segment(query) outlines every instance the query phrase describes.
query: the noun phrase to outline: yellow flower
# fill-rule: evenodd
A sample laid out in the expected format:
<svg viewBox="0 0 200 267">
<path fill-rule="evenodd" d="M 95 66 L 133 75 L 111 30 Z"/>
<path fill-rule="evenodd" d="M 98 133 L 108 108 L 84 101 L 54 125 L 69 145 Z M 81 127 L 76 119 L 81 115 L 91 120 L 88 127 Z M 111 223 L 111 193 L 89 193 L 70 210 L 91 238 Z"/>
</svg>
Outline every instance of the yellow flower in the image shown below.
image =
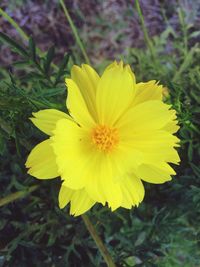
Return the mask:
<svg viewBox="0 0 200 267">
<path fill-rule="evenodd" d="M 175 174 L 169 163 L 177 164 L 180 160 L 176 148 L 179 139 L 173 135 L 178 129 L 175 111 L 162 101 L 162 86 L 153 81 L 142 83 L 136 83 L 134 75 L 129 65 L 123 66 L 122 62 L 115 62 L 108 66 L 101 77 L 88 65 L 83 64 L 82 67 L 73 66 L 71 73 L 71 79 L 66 79 L 67 89 L 68 87 L 67 107 L 71 116 L 57 110 L 52 109 L 42 110 L 33 114 L 32 122 L 41 130 L 51 137 L 40 143 L 32 150 L 27 160 L 26 165 L 29 169 L 28 173 L 39 179 L 48 179 L 61 176 L 62 184 L 59 195 L 59 204 L 61 209 L 70 202 L 70 213 L 77 216 L 87 211 L 97 202 L 108 205 L 112 211 L 119 207 L 130 208 L 138 205 L 144 199 L 144 189 L 142 181 L 158 184 L 171 180 L 171 175 Z"/>
</svg>

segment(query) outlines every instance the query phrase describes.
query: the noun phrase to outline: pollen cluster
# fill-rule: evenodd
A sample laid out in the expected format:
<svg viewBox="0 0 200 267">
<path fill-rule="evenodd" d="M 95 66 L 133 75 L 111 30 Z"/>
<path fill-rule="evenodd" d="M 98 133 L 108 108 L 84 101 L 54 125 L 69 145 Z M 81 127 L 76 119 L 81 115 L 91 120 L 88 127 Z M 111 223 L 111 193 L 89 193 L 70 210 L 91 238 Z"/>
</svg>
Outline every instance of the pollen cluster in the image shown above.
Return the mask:
<svg viewBox="0 0 200 267">
<path fill-rule="evenodd" d="M 92 143 L 96 145 L 98 149 L 105 152 L 109 152 L 118 144 L 119 140 L 118 130 L 115 128 L 111 128 L 107 126 L 103 125 L 99 125 L 93 129 L 92 134 Z"/>
</svg>

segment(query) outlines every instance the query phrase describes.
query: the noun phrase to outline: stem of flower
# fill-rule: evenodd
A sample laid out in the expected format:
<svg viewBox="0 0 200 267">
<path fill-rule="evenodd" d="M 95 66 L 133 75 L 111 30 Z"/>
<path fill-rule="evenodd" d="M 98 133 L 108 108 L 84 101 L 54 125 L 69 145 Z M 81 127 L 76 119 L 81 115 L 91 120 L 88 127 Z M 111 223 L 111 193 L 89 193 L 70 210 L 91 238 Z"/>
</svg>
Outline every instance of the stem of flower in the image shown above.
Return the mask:
<svg viewBox="0 0 200 267">
<path fill-rule="evenodd" d="M 28 41 L 29 37 L 28 36 L 20 27 L 9 15 L 0 8 L 0 15 L 1 15 L 13 26 L 20 35 L 22 38 L 23 39 L 26 41 Z"/>
<path fill-rule="evenodd" d="M 74 35 L 76 41 L 80 49 L 87 64 L 90 64 L 90 61 L 83 44 L 80 38 L 76 27 L 70 15 L 64 2 L 62 1 L 64 0 L 60 0 L 60 3 L 62 7 L 69 24 L 71 28 Z"/>
<path fill-rule="evenodd" d="M 35 185 L 31 186 L 26 190 L 19 191 L 11 194 L 5 197 L 0 199 L 0 207 L 5 206 L 3 205 L 9 204 L 9 203 L 21 198 L 25 197 L 28 194 L 36 190 L 39 186 L 38 185 Z"/>
<path fill-rule="evenodd" d="M 135 0 L 136 6 L 137 11 L 141 22 L 141 25 L 144 36 L 145 41 L 147 45 L 147 47 L 148 47 L 152 57 L 152 58 L 156 57 L 154 55 L 154 52 L 151 40 L 150 40 L 147 29 L 145 25 L 144 19 L 140 5 L 139 0 Z"/>
<path fill-rule="evenodd" d="M 88 230 L 95 242 L 102 255 L 104 259 L 107 264 L 108 267 L 116 267 L 116 266 L 112 258 L 107 249 L 103 243 L 97 232 L 95 228 L 91 222 L 89 218 L 85 213 L 84 215 L 83 213 L 82 218 Z"/>
</svg>

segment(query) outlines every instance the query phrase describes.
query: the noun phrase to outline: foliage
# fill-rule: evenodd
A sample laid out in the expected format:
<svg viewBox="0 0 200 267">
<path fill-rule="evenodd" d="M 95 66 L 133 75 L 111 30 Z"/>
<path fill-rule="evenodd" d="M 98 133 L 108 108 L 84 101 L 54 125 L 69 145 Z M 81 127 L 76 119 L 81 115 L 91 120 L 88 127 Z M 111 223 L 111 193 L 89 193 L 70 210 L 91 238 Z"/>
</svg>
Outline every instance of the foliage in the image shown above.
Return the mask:
<svg viewBox="0 0 200 267">
<path fill-rule="evenodd" d="M 41 53 L 31 37 L 26 47 L 5 34 L 1 33 L 0 38 L 2 44 L 6 44 L 21 57 L 7 69 L 0 69 L 0 143 L 1 165 L 0 179 L 1 183 L 1 198 L 13 192 L 26 189 L 32 185 L 38 184 L 39 188 L 26 197 L 2 207 L 0 211 L 0 266 L 13 266 L 17 267 L 36 266 L 46 267 L 79 266 L 101 266 L 105 265 L 93 241 L 86 230 L 80 217 L 76 218 L 68 216 L 68 208 L 62 210 L 58 209 L 57 197 L 60 184 L 59 179 L 49 182 L 37 180 L 26 174 L 24 163 L 30 149 L 44 137 L 31 123 L 28 119 L 33 111 L 45 108 L 56 108 L 65 111 L 65 104 L 66 92 L 64 82 L 64 76 L 68 75 L 75 57 L 71 53 L 66 54 L 58 66 L 54 64 L 55 52 L 54 47 L 50 47 L 46 53 Z M 172 182 L 162 185 L 151 185 L 145 184 L 146 194 L 144 202 L 137 208 L 130 211 L 121 208 L 112 214 L 107 208 L 97 205 L 88 213 L 113 257 L 119 266 L 166 267 L 174 267 L 182 265 L 188 267 L 196 267 L 200 265 L 200 251 L 199 247 L 200 227 L 200 169 L 199 165 L 200 153 L 200 110 L 199 106 L 200 102 L 200 51 L 198 46 L 191 41 L 196 32 L 190 34 L 184 22 L 184 17 L 180 11 L 180 19 L 183 35 L 177 34 L 171 26 L 167 27 L 160 36 L 155 36 L 152 40 L 153 51 L 142 48 L 128 48 L 126 56 L 118 55 L 132 66 L 135 71 L 139 81 L 146 81 L 150 79 L 159 80 L 166 88 L 166 101 L 172 104 L 177 111 L 181 127 L 179 134 L 181 141 L 180 155 L 182 160 L 181 165 L 176 167 L 177 175 Z M 165 48 L 169 42 L 171 47 L 170 51 Z"/>
</svg>

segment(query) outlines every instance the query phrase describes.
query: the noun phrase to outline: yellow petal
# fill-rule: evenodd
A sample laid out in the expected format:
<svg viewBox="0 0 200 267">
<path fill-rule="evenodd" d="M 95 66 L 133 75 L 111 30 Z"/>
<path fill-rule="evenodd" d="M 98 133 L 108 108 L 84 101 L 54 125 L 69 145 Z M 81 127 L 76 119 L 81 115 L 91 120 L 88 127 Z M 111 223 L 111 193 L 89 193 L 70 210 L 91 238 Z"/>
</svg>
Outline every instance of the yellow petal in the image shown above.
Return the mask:
<svg viewBox="0 0 200 267">
<path fill-rule="evenodd" d="M 67 187 L 62 184 L 59 192 L 59 196 L 58 201 L 59 199 L 59 205 L 60 209 L 64 208 L 71 200 L 73 195 L 75 191 Z"/>
<path fill-rule="evenodd" d="M 79 190 L 75 191 L 74 192 L 74 193 L 71 200 L 70 210 L 70 214 L 76 216 L 78 216 L 88 211 L 95 203 L 89 196 L 84 189 Z"/>
<path fill-rule="evenodd" d="M 168 132 L 163 130 L 151 130 L 153 131 L 143 132 L 134 131 L 131 133 L 130 131 L 129 135 L 125 130 L 121 136 L 121 137 L 125 139 L 126 138 L 128 142 L 133 142 L 134 144 L 135 149 L 141 149 L 142 147 L 142 151 L 145 151 L 146 148 L 148 151 L 152 151 L 154 147 L 159 147 L 162 149 L 166 147 L 173 147 L 178 145 L 176 145 L 179 141 L 179 139 L 175 136 Z"/>
<path fill-rule="evenodd" d="M 175 164 L 179 164 L 180 160 L 178 153 L 175 148 L 169 147 L 170 148 L 164 147 L 166 148 L 162 149 L 157 146 L 154 150 L 150 151 L 147 151 L 143 153 L 143 162 L 146 163 L 154 164 L 159 166 L 160 164 L 160 162 L 166 162 Z"/>
<path fill-rule="evenodd" d="M 135 89 L 135 92 L 134 97 L 136 93 L 136 79 L 134 74 L 130 66 L 131 65 L 126 65 L 125 67 L 126 69 L 132 77 Z"/>
<path fill-rule="evenodd" d="M 67 106 L 69 110 L 70 113 L 77 123 L 81 125 L 82 126 L 88 127 L 92 127 L 93 124 L 94 126 L 94 122 L 90 114 L 86 105 L 86 103 L 78 87 L 75 82 L 71 79 L 66 79 L 66 84 L 68 89 Z"/>
<path fill-rule="evenodd" d="M 58 122 L 52 138 L 52 143 L 57 160 L 58 169 L 62 179 L 65 180 L 65 185 L 70 188 L 75 190 L 83 188 L 86 182 L 90 178 L 88 175 L 88 171 L 90 170 L 90 166 L 94 156 L 94 154 L 91 148 L 91 141 L 89 141 L 89 133 L 82 128 L 73 122 L 65 119 Z"/>
<path fill-rule="evenodd" d="M 147 182 L 157 184 L 161 184 L 172 179 L 171 176 L 176 174 L 174 170 L 169 166 L 169 164 L 162 162 L 164 163 L 159 163 L 159 165 L 147 164 L 142 164 L 137 170 L 137 175 L 143 180 Z"/>
<path fill-rule="evenodd" d="M 179 162 L 180 160 L 176 151 L 173 147 L 176 147 L 179 140 L 177 137 L 165 131 L 158 130 L 156 131 L 148 132 L 134 133 L 128 137 L 128 134 L 127 136 L 128 142 L 129 140 L 129 145 L 133 144 L 132 145 L 136 150 L 141 152 L 143 156 L 143 162 L 156 163 L 156 162 L 165 161 L 175 163 Z"/>
<path fill-rule="evenodd" d="M 38 128 L 45 133 L 49 135 L 52 135 L 52 131 L 55 129 L 56 125 L 56 124 L 59 119 L 66 118 L 71 120 L 71 117 L 65 113 L 55 109 L 44 109 L 46 110 L 41 110 L 38 112 L 32 113 L 34 117 L 30 119 L 37 128 Z"/>
<path fill-rule="evenodd" d="M 63 184 L 62 185 L 59 194 L 59 206 L 61 209 L 64 208 L 70 201 L 70 214 L 76 216 L 80 215 L 84 213 L 90 209 L 95 203 L 88 195 L 84 189 L 77 190 L 73 190 L 67 187 Z"/>
<path fill-rule="evenodd" d="M 173 121 L 167 123 L 163 128 L 163 130 L 167 131 L 173 134 L 174 133 L 175 133 L 179 130 L 180 126 L 176 124 L 178 124 L 178 121 L 173 120 Z"/>
<path fill-rule="evenodd" d="M 75 82 L 79 89 L 86 103 L 88 109 L 94 120 L 97 120 L 96 106 L 95 103 L 97 86 L 100 78 L 96 71 L 90 66 L 86 64 L 82 64 L 82 66 L 80 67 L 75 65 L 72 67 L 71 76 L 72 80 Z"/>
<path fill-rule="evenodd" d="M 104 71 L 106 71 L 113 68 L 113 67 L 117 67 L 118 66 L 118 62 L 116 60 L 114 61 L 107 66 Z"/>
<path fill-rule="evenodd" d="M 115 68 L 119 66 L 122 68 L 123 68 L 123 61 L 121 61 L 118 63 L 115 59 L 115 61 L 108 65 L 105 70 L 106 71 L 115 67 Z M 125 69 L 128 71 L 131 76 L 133 80 L 133 83 L 136 84 L 136 79 L 134 74 L 132 70 L 131 69 L 130 65 L 125 65 Z"/>
<path fill-rule="evenodd" d="M 85 189 L 88 193 L 91 198 L 105 205 L 105 202 L 107 202 L 112 211 L 120 207 L 122 200 L 122 195 L 121 191 L 120 184 L 114 181 L 113 177 L 114 171 L 112 163 L 109 158 L 105 157 L 100 157 L 100 154 L 98 159 L 97 155 L 96 158 L 96 165 L 94 165 L 94 171 L 92 179 L 90 179 L 85 187 Z"/>
<path fill-rule="evenodd" d="M 163 102 L 155 100 L 150 100 L 152 101 L 147 101 L 136 106 L 135 106 L 127 111 L 121 119 L 117 122 L 116 127 L 120 128 L 120 131 L 133 132 L 145 132 L 151 130 L 161 129 L 162 128 L 169 122 L 174 118 L 174 112 L 173 110 L 169 110 L 170 106 L 163 103 Z"/>
<path fill-rule="evenodd" d="M 115 63 L 107 69 L 104 72 L 98 84 L 96 101 L 97 105 L 97 110 L 99 119 L 99 123 L 102 124 L 109 125 L 111 128 L 119 118 L 129 107 L 133 99 L 135 92 L 135 86 L 132 75 L 130 73 L 128 67 L 123 67 L 122 63 L 118 64 Z"/>
<path fill-rule="evenodd" d="M 153 100 L 162 100 L 162 93 L 163 89 L 162 85 L 158 85 L 155 80 L 153 80 L 148 82 L 142 83 L 143 82 L 136 84 L 136 92 L 132 105 L 134 106 L 138 104 L 142 103 L 146 101 Z"/>
<path fill-rule="evenodd" d="M 35 146 L 29 155 L 27 160 L 26 163 L 26 167 L 29 168 L 28 173 L 33 176 L 39 179 L 49 179 L 57 177 L 59 175 L 56 162 L 56 158 L 52 148 L 51 143 L 52 143 L 50 139 L 48 139 L 44 141 Z"/>
<path fill-rule="evenodd" d="M 141 203 L 144 197 L 144 187 L 140 179 L 133 174 L 128 175 L 127 173 L 123 178 L 123 180 L 120 185 L 121 187 L 123 197 L 122 200 L 122 204 L 121 206 L 128 209 L 131 209 L 131 207 L 136 205 L 137 206 Z"/>
</svg>

